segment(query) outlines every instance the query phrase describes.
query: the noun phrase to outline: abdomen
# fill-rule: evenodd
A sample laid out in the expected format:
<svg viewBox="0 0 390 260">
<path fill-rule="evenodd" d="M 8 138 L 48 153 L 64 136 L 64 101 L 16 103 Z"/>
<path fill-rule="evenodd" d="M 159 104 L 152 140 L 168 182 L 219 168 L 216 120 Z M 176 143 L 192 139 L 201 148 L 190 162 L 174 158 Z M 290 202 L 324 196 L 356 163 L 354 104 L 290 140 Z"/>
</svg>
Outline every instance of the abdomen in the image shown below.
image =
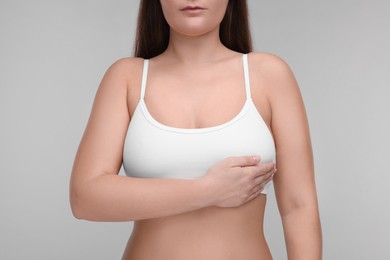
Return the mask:
<svg viewBox="0 0 390 260">
<path fill-rule="evenodd" d="M 173 216 L 154 219 L 135 221 L 133 231 L 126 248 L 123 259 L 127 259 L 147 260 L 151 259 L 172 260 L 213 259 L 234 260 L 238 259 L 255 260 L 270 260 L 272 258 L 263 234 L 263 219 L 266 200 L 266 196 L 262 195 L 239 207 L 230 208 L 210 207 Z"/>
</svg>

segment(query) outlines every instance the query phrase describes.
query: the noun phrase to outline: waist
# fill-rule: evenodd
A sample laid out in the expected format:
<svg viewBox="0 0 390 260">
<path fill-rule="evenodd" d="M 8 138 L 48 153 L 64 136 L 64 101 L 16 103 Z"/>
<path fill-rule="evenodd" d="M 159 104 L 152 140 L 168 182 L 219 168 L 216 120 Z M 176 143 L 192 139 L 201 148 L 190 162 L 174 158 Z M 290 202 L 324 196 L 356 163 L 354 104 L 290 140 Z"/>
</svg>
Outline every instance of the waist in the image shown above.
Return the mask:
<svg viewBox="0 0 390 260">
<path fill-rule="evenodd" d="M 263 222 L 266 199 L 266 195 L 262 195 L 239 207 L 229 208 L 211 207 L 162 218 L 135 221 L 133 231 L 126 250 L 129 254 L 137 252 L 137 255 L 149 254 L 150 251 L 159 252 L 160 255 L 165 255 L 167 259 L 180 259 L 180 257 L 187 257 L 189 251 L 195 259 L 201 259 L 207 254 L 218 256 L 224 259 L 231 259 L 225 257 L 228 252 L 229 256 L 236 255 L 243 259 L 269 259 L 269 250 L 263 235 Z M 199 254 L 195 258 L 194 254 Z"/>
</svg>

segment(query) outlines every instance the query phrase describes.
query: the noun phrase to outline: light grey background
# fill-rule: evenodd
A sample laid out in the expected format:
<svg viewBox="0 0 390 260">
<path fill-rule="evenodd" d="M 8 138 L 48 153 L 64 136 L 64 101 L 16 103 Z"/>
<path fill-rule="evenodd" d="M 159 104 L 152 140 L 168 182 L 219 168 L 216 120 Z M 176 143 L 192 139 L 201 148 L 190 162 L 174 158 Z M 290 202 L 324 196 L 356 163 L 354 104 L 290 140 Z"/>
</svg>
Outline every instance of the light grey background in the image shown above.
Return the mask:
<svg viewBox="0 0 390 260">
<path fill-rule="evenodd" d="M 132 228 L 132 223 L 100 223 L 76 220 L 72 216 L 68 200 L 69 179 L 74 156 L 85 127 L 99 82 L 108 66 L 121 57 L 131 56 L 138 1 L 116 1 L 0 0 L 0 240 L 0 259 L 119 259 Z M 316 174 L 324 240 L 324 259 L 390 259 L 389 246 L 390 237 L 389 212 L 390 185 L 389 168 L 390 126 L 388 112 L 390 108 L 390 32 L 390 2 L 385 0 L 358 1 L 354 0 L 328 1 L 264 1 L 250 0 L 251 24 L 256 50 L 274 53 L 288 62 L 296 75 L 305 101 L 311 128 L 316 167 Z M 271 191 L 266 214 L 266 235 L 275 260 L 286 258 L 282 229 L 274 198 Z"/>
</svg>

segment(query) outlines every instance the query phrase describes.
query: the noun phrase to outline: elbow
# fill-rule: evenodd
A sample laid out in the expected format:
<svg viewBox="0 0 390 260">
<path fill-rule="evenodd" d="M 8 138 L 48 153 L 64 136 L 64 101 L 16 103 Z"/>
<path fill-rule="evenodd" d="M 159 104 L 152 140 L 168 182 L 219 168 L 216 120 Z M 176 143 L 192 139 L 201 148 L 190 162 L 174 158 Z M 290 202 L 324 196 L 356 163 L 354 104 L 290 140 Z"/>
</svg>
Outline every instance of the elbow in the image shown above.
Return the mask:
<svg viewBox="0 0 390 260">
<path fill-rule="evenodd" d="M 69 201 L 71 210 L 73 217 L 79 220 L 90 220 L 91 206 L 91 196 L 90 191 L 94 189 L 91 186 L 91 181 L 74 177 L 77 175 L 72 171 L 72 176 L 70 180 L 69 189 Z"/>
<path fill-rule="evenodd" d="M 70 188 L 69 199 L 72 215 L 77 219 L 82 220 L 86 220 L 88 219 L 86 215 L 86 209 L 83 197 L 79 191 L 76 188 L 72 187 Z"/>
<path fill-rule="evenodd" d="M 77 197 L 77 195 L 71 192 L 70 197 L 70 204 L 71 210 L 73 217 L 80 220 L 85 218 L 82 217 L 82 207 L 80 207 L 80 198 Z"/>
<path fill-rule="evenodd" d="M 79 184 L 70 185 L 69 196 L 70 207 L 73 217 L 79 220 L 96 221 L 107 221 L 106 217 L 107 217 L 101 209 L 100 201 L 96 195 L 97 194 L 93 191 L 97 188 L 90 182 L 77 183 Z"/>
</svg>

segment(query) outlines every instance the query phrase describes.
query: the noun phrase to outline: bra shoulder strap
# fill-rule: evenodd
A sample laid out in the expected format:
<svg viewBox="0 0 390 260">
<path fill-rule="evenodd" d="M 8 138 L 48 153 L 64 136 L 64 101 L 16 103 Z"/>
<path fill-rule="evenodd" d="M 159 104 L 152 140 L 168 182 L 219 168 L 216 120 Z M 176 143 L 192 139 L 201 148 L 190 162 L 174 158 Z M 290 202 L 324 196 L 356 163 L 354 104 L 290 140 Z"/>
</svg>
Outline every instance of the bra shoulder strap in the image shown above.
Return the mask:
<svg viewBox="0 0 390 260">
<path fill-rule="evenodd" d="M 146 89 L 147 76 L 148 72 L 148 65 L 149 61 L 148 59 L 144 59 L 144 63 L 143 67 L 142 78 L 141 88 L 140 99 L 143 100 L 144 98 L 145 93 Z"/>
<path fill-rule="evenodd" d="M 246 93 L 246 97 L 247 99 L 251 99 L 250 81 L 249 75 L 248 60 L 248 54 L 243 54 L 243 61 L 244 75 L 245 85 Z"/>
</svg>

